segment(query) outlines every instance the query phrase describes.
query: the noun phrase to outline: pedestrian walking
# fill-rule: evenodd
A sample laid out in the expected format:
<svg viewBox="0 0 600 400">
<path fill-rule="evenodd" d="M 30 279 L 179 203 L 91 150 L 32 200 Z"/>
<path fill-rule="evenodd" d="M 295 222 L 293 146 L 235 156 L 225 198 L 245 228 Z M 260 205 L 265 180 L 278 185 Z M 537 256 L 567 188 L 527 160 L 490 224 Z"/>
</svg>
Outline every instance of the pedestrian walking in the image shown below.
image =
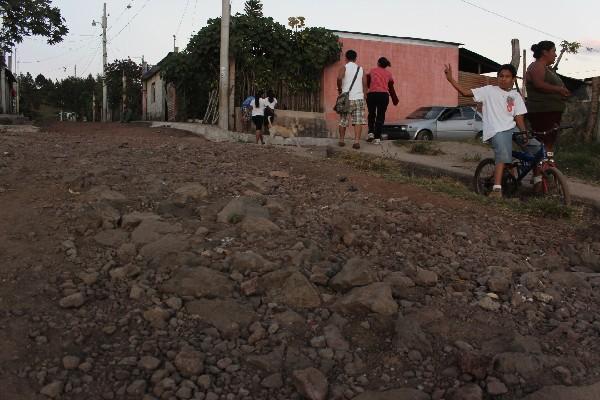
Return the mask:
<svg viewBox="0 0 600 400">
<path fill-rule="evenodd" d="M 364 113 L 365 103 L 366 82 L 363 78 L 363 68 L 356 63 L 357 59 L 357 53 L 353 50 L 348 50 L 345 54 L 346 64 L 339 69 L 337 78 L 338 100 L 336 104 L 336 111 L 340 114 L 339 129 L 339 146 L 345 146 L 345 135 L 347 127 L 352 123 L 354 131 L 354 138 L 353 149 L 360 149 L 360 140 L 363 126 L 366 125 L 365 112 Z M 344 107 L 339 108 L 337 103 L 344 103 Z"/>
<path fill-rule="evenodd" d="M 264 144 L 263 134 L 264 118 L 265 120 L 264 114 L 267 102 L 263 96 L 263 92 L 258 92 L 255 96 L 254 102 L 251 103 L 252 107 L 252 111 L 251 112 L 252 116 L 252 120 L 255 125 L 256 129 L 256 144 L 260 143 Z"/>
<path fill-rule="evenodd" d="M 395 92 L 393 76 L 387 68 L 391 66 L 390 61 L 384 57 L 380 57 L 375 68 L 371 69 L 365 78 L 368 89 L 367 99 L 368 117 L 368 132 L 367 141 L 378 145 L 380 144 L 386 112 L 389 104 L 390 96 L 395 107 L 399 101 Z"/>
</svg>

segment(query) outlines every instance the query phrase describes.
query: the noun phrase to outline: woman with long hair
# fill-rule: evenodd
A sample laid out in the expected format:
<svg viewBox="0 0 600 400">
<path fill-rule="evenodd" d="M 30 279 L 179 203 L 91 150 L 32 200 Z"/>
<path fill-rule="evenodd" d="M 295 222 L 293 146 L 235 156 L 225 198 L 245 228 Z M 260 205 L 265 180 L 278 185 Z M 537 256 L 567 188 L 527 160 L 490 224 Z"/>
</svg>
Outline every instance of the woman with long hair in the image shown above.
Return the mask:
<svg viewBox="0 0 600 400">
<path fill-rule="evenodd" d="M 566 107 L 566 101 L 571 94 L 555 71 L 552 67 L 557 57 L 555 44 L 551 41 L 542 41 L 530 47 L 535 61 L 529 65 L 526 75 L 526 84 L 527 96 L 526 105 L 528 112 L 527 117 L 533 131 L 549 131 L 560 125 L 562 115 Z M 557 130 L 541 138 L 546 148 L 549 157 L 553 162 L 554 148 L 557 137 Z"/>
<path fill-rule="evenodd" d="M 260 143 L 264 144 L 263 133 L 262 134 L 265 119 L 264 115 L 266 104 L 266 100 L 263 96 L 263 92 L 257 92 L 254 97 L 254 102 L 251 103 L 252 107 L 252 120 L 255 125 L 256 129 L 256 143 L 258 144 L 260 139 Z"/>
</svg>

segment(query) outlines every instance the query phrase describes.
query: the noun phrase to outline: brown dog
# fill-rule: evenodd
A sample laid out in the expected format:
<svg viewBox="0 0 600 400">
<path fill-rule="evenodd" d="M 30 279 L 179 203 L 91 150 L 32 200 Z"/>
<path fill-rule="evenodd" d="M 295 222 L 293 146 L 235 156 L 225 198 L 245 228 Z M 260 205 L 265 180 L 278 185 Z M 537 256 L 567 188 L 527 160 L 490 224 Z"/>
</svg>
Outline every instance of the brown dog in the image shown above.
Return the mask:
<svg viewBox="0 0 600 400">
<path fill-rule="evenodd" d="M 270 142 L 277 136 L 284 138 L 293 139 L 298 147 L 301 147 L 299 141 L 297 137 L 298 127 L 298 122 L 296 121 L 292 124 L 290 128 L 284 126 L 278 125 L 272 125 L 272 117 L 268 116 L 267 119 L 268 128 L 269 132 Z"/>
</svg>

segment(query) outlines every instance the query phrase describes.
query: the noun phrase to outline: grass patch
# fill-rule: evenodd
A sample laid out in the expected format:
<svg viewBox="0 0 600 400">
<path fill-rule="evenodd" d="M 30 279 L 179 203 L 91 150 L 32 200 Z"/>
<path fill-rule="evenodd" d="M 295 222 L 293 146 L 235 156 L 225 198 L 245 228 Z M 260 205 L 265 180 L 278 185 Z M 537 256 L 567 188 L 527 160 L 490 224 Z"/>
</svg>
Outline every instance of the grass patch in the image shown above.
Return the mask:
<svg viewBox="0 0 600 400">
<path fill-rule="evenodd" d="M 555 218 L 572 219 L 577 216 L 577 208 L 564 206 L 548 198 L 537 198 L 529 197 L 526 201 L 522 201 L 517 198 L 497 200 L 476 194 L 469 185 L 461 181 L 446 176 L 434 177 L 417 176 L 397 162 L 359 153 L 341 152 L 335 156 L 348 165 L 361 171 L 373 173 L 391 181 L 419 186 L 433 192 L 443 193 L 453 197 L 501 208 L 510 212 L 549 218 Z"/>
<path fill-rule="evenodd" d="M 479 153 L 474 153 L 472 154 L 464 154 L 462 160 L 464 162 L 477 162 L 481 161 L 482 157 L 483 156 Z"/>
<path fill-rule="evenodd" d="M 395 146 L 402 147 L 407 147 L 413 144 L 414 142 L 414 141 L 398 139 L 397 140 L 393 140 L 392 142 Z"/>
<path fill-rule="evenodd" d="M 430 155 L 434 156 L 446 154 L 440 149 L 434 145 L 429 142 L 416 142 L 410 147 L 409 152 L 413 154 Z"/>
<path fill-rule="evenodd" d="M 595 143 L 591 144 L 573 144 L 561 146 L 557 149 L 555 155 L 559 169 L 567 175 L 599 183 L 600 181 L 600 143 Z"/>
</svg>

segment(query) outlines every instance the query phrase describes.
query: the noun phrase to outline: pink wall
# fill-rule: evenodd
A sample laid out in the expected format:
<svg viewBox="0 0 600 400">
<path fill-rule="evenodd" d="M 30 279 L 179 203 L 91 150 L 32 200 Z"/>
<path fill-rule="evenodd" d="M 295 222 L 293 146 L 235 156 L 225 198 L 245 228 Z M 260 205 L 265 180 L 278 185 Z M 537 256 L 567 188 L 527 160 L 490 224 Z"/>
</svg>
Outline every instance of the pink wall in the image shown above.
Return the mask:
<svg viewBox="0 0 600 400">
<path fill-rule="evenodd" d="M 378 57 L 384 56 L 389 59 L 392 65 L 389 69 L 392 73 L 395 81 L 395 86 L 400 102 L 395 108 L 391 103 L 386 114 L 386 121 L 391 122 L 401 119 L 419 107 L 430 105 L 458 105 L 458 99 L 457 92 L 448 84 L 443 73 L 443 65 L 447 63 L 451 64 L 456 76 L 458 75 L 458 47 L 452 46 L 439 46 L 414 43 L 397 43 L 383 41 L 377 36 L 374 40 L 349 38 L 340 38 L 343 46 L 341 61 L 325 69 L 323 79 L 323 104 L 330 131 L 335 131 L 335 122 L 339 118 L 333 109 L 337 95 L 336 79 L 339 68 L 345 63 L 344 55 L 347 50 L 352 49 L 356 51 L 358 55 L 357 63 L 367 71 L 376 66 Z"/>
</svg>

